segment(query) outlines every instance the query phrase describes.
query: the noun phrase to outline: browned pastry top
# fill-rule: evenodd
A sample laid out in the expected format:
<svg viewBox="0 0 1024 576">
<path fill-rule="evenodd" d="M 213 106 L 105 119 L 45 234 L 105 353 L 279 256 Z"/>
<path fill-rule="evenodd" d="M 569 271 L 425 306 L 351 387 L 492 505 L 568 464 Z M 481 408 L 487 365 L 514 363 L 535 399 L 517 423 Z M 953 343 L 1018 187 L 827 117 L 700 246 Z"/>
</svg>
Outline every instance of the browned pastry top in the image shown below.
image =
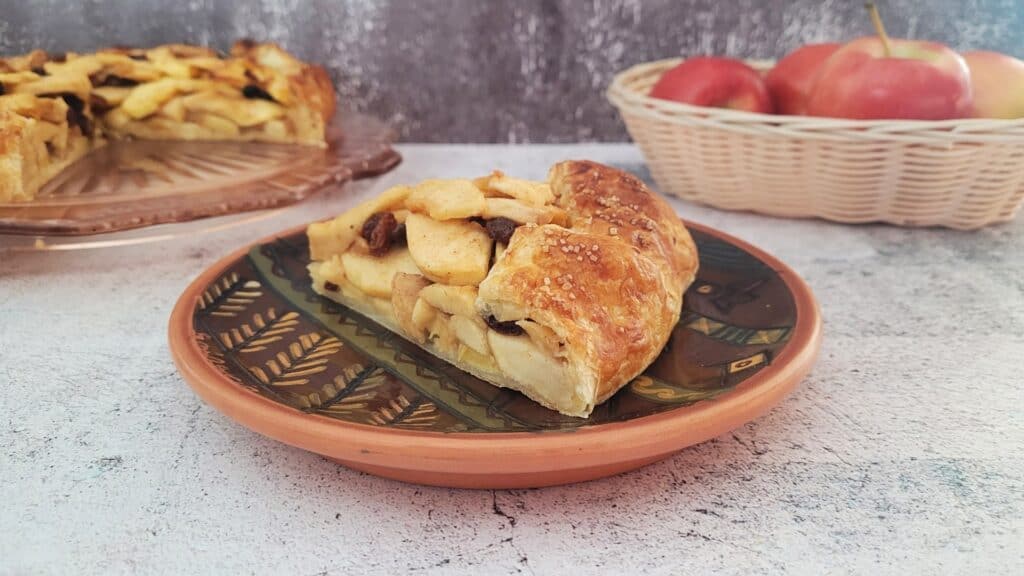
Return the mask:
<svg viewBox="0 0 1024 576">
<path fill-rule="evenodd" d="M 566 161 L 553 166 L 549 178 L 557 203 L 568 214 L 568 226 L 525 226 L 518 229 L 502 259 L 497 262 L 480 288 L 481 301 L 495 303 L 495 309 L 517 312 L 553 329 L 568 345 L 578 347 L 567 356 L 579 359 L 578 370 L 595 369 L 599 399 L 647 366 L 659 354 L 680 314 L 683 291 L 692 281 L 697 269 L 697 251 L 689 234 L 670 206 L 631 174 L 590 161 Z"/>
</svg>

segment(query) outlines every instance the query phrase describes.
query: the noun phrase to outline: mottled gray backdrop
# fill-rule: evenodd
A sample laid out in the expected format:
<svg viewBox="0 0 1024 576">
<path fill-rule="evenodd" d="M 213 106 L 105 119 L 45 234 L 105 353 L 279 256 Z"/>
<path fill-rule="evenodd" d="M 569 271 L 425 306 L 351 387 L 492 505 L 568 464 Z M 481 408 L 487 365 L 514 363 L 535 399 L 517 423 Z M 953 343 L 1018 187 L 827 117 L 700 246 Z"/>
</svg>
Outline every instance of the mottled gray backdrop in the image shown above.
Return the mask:
<svg viewBox="0 0 1024 576">
<path fill-rule="evenodd" d="M 522 1 L 434 0 L 0 0 L 0 52 L 10 55 L 38 46 L 52 51 L 85 50 L 108 44 L 142 45 L 182 41 L 226 48 L 238 36 L 276 40 L 302 57 L 324 63 L 331 70 L 343 99 L 352 107 L 392 121 L 407 141 L 498 142 L 564 142 L 580 140 L 624 140 L 626 132 L 602 93 L 615 72 L 639 62 L 677 55 L 708 53 L 761 58 L 777 57 L 802 43 L 849 38 L 870 32 L 861 0 L 799 1 L 629 0 L 526 0 Z M 973 47 L 999 50 L 1024 56 L 1024 1 L 1014 0 L 880 0 L 892 35 L 936 39 L 962 49 Z"/>
</svg>

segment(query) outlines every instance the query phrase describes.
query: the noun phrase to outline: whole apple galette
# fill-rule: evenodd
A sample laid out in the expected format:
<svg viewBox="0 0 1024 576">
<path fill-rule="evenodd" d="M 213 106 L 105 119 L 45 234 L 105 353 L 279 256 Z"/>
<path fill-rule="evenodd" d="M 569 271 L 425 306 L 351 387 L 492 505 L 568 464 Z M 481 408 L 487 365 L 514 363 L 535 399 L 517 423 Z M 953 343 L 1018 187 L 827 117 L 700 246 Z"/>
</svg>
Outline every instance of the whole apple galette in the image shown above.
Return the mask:
<svg viewBox="0 0 1024 576">
<path fill-rule="evenodd" d="M 428 180 L 411 187 L 399 185 L 333 219 L 308 226 L 312 284 L 316 292 L 362 313 L 442 359 L 497 386 L 516 389 L 541 404 L 570 416 L 584 417 L 642 371 L 659 355 L 679 318 L 684 291 L 694 279 L 698 263 L 693 239 L 669 205 L 631 174 L 590 161 L 566 161 L 551 167 L 547 183 L 511 178 L 499 172 L 479 179 Z"/>
<path fill-rule="evenodd" d="M 335 110 L 335 94 L 325 69 L 299 61 L 278 46 L 243 40 L 235 43 L 230 56 L 222 56 L 207 48 L 176 44 L 147 49 L 110 48 L 93 53 L 52 55 L 39 50 L 23 56 L 0 59 L 0 202 L 28 200 L 60 170 L 103 142 L 104 137 L 157 139 L 263 141 L 326 146 L 326 127 Z"/>
</svg>

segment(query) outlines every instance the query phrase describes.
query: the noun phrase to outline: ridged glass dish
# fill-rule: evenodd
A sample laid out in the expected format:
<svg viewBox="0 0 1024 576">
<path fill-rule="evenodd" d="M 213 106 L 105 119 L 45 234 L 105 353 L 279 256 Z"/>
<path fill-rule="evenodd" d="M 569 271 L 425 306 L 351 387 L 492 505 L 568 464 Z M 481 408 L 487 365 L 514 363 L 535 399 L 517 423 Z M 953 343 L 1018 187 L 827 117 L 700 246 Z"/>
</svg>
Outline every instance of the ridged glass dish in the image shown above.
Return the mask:
<svg viewBox="0 0 1024 576">
<path fill-rule="evenodd" d="M 200 231 L 213 231 L 269 217 L 269 210 L 293 204 L 323 189 L 349 181 L 383 173 L 401 162 L 399 154 L 390 147 L 395 135 L 383 122 L 361 114 L 339 114 L 329 128 L 327 149 L 304 146 L 245 142 L 113 141 L 63 171 L 43 189 L 33 202 L 0 203 L 0 248 L 68 249 L 150 242 Z M 155 226 L 226 215 L 237 215 L 189 225 Z"/>
</svg>

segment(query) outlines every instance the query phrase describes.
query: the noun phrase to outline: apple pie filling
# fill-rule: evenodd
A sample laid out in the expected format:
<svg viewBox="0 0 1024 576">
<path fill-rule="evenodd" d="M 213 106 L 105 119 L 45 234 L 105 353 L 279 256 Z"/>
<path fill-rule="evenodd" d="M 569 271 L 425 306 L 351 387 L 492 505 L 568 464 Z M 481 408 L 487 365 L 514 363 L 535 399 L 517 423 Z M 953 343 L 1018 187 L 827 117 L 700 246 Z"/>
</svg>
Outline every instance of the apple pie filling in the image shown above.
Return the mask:
<svg viewBox="0 0 1024 576">
<path fill-rule="evenodd" d="M 90 86 L 87 77 L 64 74 L 48 75 L 40 68 L 46 57 L 44 52 L 38 51 L 29 55 L 0 62 L 0 202 L 28 200 L 48 180 L 65 167 L 86 154 L 95 135 L 92 115 L 87 103 Z"/>
<path fill-rule="evenodd" d="M 242 41 L 235 44 L 230 57 L 222 57 L 210 49 L 184 45 L 168 45 L 150 49 L 110 49 L 87 55 L 69 55 L 61 62 L 46 63 L 46 69 L 58 72 L 70 70 L 86 74 L 93 84 L 90 103 L 106 132 L 117 137 L 131 136 L 152 139 L 203 140 L 219 139 L 300 142 L 323 146 L 326 115 L 321 110 L 331 95 L 323 96 L 324 85 L 330 91 L 329 81 L 320 69 L 306 65 L 275 46 Z"/>
<path fill-rule="evenodd" d="M 518 226 L 567 225 L 567 217 L 547 183 L 511 178 L 497 172 L 481 179 L 428 180 L 416 186 L 393 188 L 331 221 L 315 224 L 308 229 L 312 262 L 310 269 L 316 291 L 364 312 L 441 356 L 472 368 L 479 376 L 500 374 L 515 381 L 530 383 L 542 393 L 571 394 L 573 390 L 547 384 L 559 383 L 566 368 L 564 340 L 551 329 L 529 318 L 525 311 L 508 308 L 492 309 L 478 297 L 478 288 L 504 254 Z M 559 406 L 561 400 L 551 397 L 546 403 Z"/>
</svg>

